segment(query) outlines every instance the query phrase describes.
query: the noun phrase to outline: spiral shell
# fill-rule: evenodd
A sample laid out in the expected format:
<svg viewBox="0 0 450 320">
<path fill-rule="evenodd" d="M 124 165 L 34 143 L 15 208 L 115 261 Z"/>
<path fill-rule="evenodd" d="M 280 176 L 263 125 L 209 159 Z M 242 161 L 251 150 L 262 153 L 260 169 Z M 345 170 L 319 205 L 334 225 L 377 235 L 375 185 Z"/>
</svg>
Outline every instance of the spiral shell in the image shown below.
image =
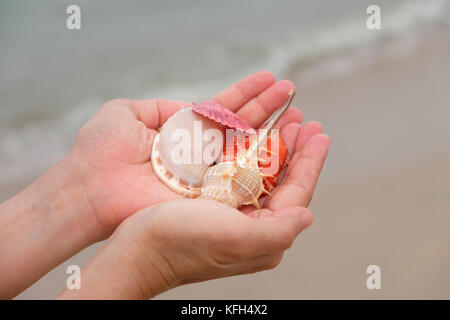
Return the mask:
<svg viewBox="0 0 450 320">
<path fill-rule="evenodd" d="M 258 200 L 263 193 L 270 194 L 265 188 L 264 183 L 264 178 L 270 176 L 261 172 L 259 164 L 259 159 L 257 153 L 250 155 L 248 153 L 251 148 L 247 148 L 239 150 L 233 161 L 225 161 L 208 168 L 203 179 L 202 188 L 201 199 L 206 199 L 215 200 L 229 205 L 235 208 L 245 205 L 252 205 L 259 209 Z"/>
</svg>

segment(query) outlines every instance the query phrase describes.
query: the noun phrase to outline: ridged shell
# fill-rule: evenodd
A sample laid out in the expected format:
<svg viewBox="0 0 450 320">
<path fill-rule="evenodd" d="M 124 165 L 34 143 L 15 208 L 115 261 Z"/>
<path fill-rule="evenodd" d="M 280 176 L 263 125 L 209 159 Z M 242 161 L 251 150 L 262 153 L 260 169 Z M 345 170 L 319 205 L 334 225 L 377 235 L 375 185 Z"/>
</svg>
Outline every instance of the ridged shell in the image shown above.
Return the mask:
<svg viewBox="0 0 450 320">
<path fill-rule="evenodd" d="M 166 184 L 171 190 L 177 193 L 189 198 L 193 198 L 198 197 L 201 193 L 201 188 L 194 185 L 184 180 L 179 178 L 172 173 L 163 163 L 160 155 L 159 148 L 159 140 L 160 136 L 159 134 L 155 137 L 152 150 L 152 154 L 151 161 L 153 170 L 160 180 Z"/>
<path fill-rule="evenodd" d="M 192 109 L 196 112 L 210 119 L 220 123 L 230 128 L 236 129 L 251 134 L 256 134 L 256 131 L 246 122 L 237 115 L 230 110 L 226 108 L 219 104 L 211 102 L 203 102 L 199 104 L 193 103 Z"/>
<path fill-rule="evenodd" d="M 263 183 L 263 177 L 259 170 L 256 158 L 246 159 L 242 156 L 233 161 L 222 162 L 209 168 L 206 172 L 203 181 L 201 199 L 206 199 L 215 200 L 229 205 L 232 207 L 237 208 L 243 205 L 247 205 L 251 204 L 259 208 L 258 200 L 261 195 L 265 191 Z"/>
</svg>

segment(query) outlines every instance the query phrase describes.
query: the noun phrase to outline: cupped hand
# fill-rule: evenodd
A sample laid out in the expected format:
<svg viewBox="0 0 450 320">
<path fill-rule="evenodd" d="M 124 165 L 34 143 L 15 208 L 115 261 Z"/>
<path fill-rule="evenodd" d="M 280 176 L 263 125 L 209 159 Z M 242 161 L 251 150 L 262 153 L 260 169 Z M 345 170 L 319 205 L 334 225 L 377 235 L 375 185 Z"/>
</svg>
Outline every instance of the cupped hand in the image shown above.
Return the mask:
<svg viewBox="0 0 450 320">
<path fill-rule="evenodd" d="M 284 251 L 290 247 L 298 234 L 312 223 L 312 215 L 307 209 L 300 207 L 291 207 L 274 211 L 268 209 L 254 210 L 250 215 L 244 215 L 239 211 L 226 205 L 209 200 L 182 200 L 158 205 L 148 212 L 144 210 L 137 215 L 129 218 L 129 226 L 131 230 L 125 231 L 131 240 L 141 248 L 143 254 L 156 250 L 162 256 L 165 263 L 161 271 L 167 279 L 173 278 L 177 283 L 181 284 L 246 273 L 252 273 L 276 267 L 281 260 Z"/>
<path fill-rule="evenodd" d="M 82 290 L 65 291 L 59 298 L 73 298 L 131 299 L 142 298 L 147 299 L 173 287 L 188 283 L 241 274 L 251 273 L 274 268 L 280 263 L 284 251 L 290 247 L 299 233 L 310 225 L 312 221 L 311 213 L 307 209 L 300 207 L 291 207 L 274 211 L 267 209 L 255 210 L 248 216 L 224 204 L 209 200 L 191 199 L 184 199 L 158 204 L 140 211 L 126 219 L 116 230 L 96 256 L 92 259 L 82 273 Z"/>
<path fill-rule="evenodd" d="M 154 174 L 149 160 L 154 137 L 164 122 L 183 105 L 190 105 L 189 103 L 161 99 L 138 101 L 118 99 L 107 102 L 81 129 L 69 157 L 79 173 L 90 209 L 105 233 L 111 233 L 118 224 L 133 213 L 156 203 L 183 198 L 166 187 Z M 298 109 L 291 107 L 280 121 L 281 133 L 293 157 L 283 184 L 273 191 L 274 197 L 265 203 L 265 207 L 275 210 L 291 206 L 307 206 L 310 200 L 329 146 L 329 137 L 320 134 L 321 128 L 319 123 L 310 123 L 300 127 L 302 115 Z M 245 78 L 216 95 L 212 100 L 219 103 L 235 112 L 256 128 L 284 103 L 288 92 L 295 87 L 291 82 L 285 80 L 276 82 L 272 74 L 266 71 L 261 71 Z"/>
</svg>

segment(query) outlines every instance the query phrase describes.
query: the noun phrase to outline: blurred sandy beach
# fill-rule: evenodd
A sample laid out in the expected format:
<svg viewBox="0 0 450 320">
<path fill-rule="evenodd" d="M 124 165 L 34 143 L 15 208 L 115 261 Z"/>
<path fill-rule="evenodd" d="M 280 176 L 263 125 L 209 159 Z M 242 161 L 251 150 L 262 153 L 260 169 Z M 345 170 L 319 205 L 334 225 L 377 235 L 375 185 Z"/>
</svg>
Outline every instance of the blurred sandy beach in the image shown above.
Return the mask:
<svg viewBox="0 0 450 320">
<path fill-rule="evenodd" d="M 302 110 L 306 121 L 316 120 L 323 124 L 324 130 L 332 139 L 332 146 L 311 206 L 315 218 L 313 226 L 299 237 L 278 268 L 257 274 L 217 280 L 176 288 L 157 297 L 161 299 L 312 299 L 450 299 L 450 231 L 450 135 L 449 131 L 450 105 L 450 24 L 446 21 L 399 37 L 391 37 L 360 47 L 343 48 L 330 55 L 317 55 L 317 59 L 292 61 L 289 67 L 275 70 L 275 76 L 292 80 L 298 86 L 294 104 Z M 100 242 L 81 252 L 55 269 L 26 291 L 19 295 L 18 299 L 53 299 L 64 286 L 66 277 L 65 268 L 71 264 L 84 265 L 99 247 Z M 40 167 L 31 174 L 0 183 L 0 201 L 5 200 L 19 191 L 43 172 Z M 381 290 L 367 290 L 366 285 L 366 267 L 374 264 L 381 267 Z M 213 94 L 220 82 L 209 86 L 199 84 L 190 94 Z M 67 136 L 72 137 L 92 109 L 88 107 L 88 111 L 77 119 Z M 224 76 L 224 81 L 237 81 L 242 74 Z M 64 142 L 63 152 L 70 147 L 70 143 Z M 262 63 L 254 67 L 271 69 Z M 28 158 L 26 162 L 33 163 L 34 158 Z"/>
</svg>

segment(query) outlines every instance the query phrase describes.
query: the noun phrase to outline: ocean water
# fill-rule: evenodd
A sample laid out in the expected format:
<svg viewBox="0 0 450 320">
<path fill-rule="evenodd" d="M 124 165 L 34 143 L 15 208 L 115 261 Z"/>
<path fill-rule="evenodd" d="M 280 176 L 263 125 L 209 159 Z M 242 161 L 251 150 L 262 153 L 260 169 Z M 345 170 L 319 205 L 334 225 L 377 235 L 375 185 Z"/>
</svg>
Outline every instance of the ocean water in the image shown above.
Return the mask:
<svg viewBox="0 0 450 320">
<path fill-rule="evenodd" d="M 381 8 L 382 32 L 368 31 L 366 27 L 366 8 L 374 1 L 329 0 L 299 1 L 179 1 L 76 1 L 81 8 L 81 30 L 66 30 L 66 7 L 73 1 L 0 1 L 0 185 L 6 185 L 17 180 L 37 175 L 57 161 L 70 149 L 78 130 L 106 100 L 121 97 L 141 99 L 162 97 L 190 101 L 201 101 L 246 75 L 262 69 L 270 70 L 281 80 L 296 71 L 304 83 L 321 81 L 325 78 L 353 72 L 363 65 L 373 63 L 376 57 L 363 54 L 349 59 L 342 59 L 342 52 L 358 50 L 368 46 L 376 46 L 386 41 L 394 41 L 390 54 L 401 55 L 406 51 L 414 50 L 414 38 L 427 28 L 442 23 L 448 23 L 450 0 L 375 1 Z M 317 63 L 326 58 L 327 64 Z M 329 59 L 339 54 L 340 59 Z"/>
</svg>

